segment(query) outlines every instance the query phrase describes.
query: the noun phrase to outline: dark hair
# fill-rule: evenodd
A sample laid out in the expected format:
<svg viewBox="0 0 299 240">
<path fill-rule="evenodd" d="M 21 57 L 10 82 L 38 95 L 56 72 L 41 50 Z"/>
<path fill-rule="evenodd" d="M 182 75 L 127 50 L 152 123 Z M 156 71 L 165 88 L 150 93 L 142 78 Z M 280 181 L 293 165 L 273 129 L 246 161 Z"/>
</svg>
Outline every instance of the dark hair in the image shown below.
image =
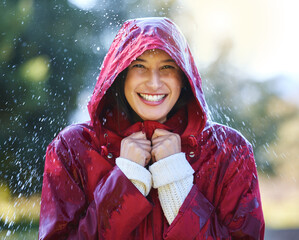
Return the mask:
<svg viewBox="0 0 299 240">
<path fill-rule="evenodd" d="M 125 80 L 127 75 L 128 70 L 127 68 L 119 74 L 116 78 L 114 82 L 107 92 L 107 96 L 111 105 L 117 106 L 118 110 L 118 114 L 125 114 L 131 123 L 134 123 L 142 120 L 138 114 L 133 110 L 127 101 L 124 91 Z M 180 94 L 179 98 L 174 106 L 168 114 L 167 119 L 171 118 L 178 110 L 185 106 L 189 101 L 193 93 L 192 92 L 187 76 L 183 73 L 183 87 Z"/>
</svg>

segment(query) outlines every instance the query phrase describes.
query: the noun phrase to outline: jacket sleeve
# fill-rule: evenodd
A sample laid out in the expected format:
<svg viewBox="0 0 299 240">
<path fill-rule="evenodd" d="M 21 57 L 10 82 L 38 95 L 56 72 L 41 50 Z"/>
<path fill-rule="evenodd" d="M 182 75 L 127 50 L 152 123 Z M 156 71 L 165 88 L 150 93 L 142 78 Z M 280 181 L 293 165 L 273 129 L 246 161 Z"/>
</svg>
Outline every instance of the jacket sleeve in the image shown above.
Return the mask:
<svg viewBox="0 0 299 240">
<path fill-rule="evenodd" d="M 256 168 L 252 150 L 250 146 L 244 146 L 231 160 L 223 178 L 223 184 L 219 184 L 218 189 L 214 190 L 220 193 L 219 200 L 215 206 L 203 195 L 198 186 L 197 181 L 203 181 L 200 177 L 200 172 L 195 173 L 195 183 L 182 205 L 176 217 L 169 227 L 164 231 L 164 239 L 183 239 L 187 240 L 196 239 L 248 239 L 256 240 L 264 238 L 264 223 L 259 190 Z"/>
<path fill-rule="evenodd" d="M 152 204 L 145 198 L 122 172 L 117 166 L 113 167 L 99 182 L 94 191 L 94 201 L 88 202 L 86 194 L 81 186 L 79 174 L 70 165 L 70 149 L 67 148 L 61 139 L 57 138 L 58 139 L 47 148 L 42 191 L 39 233 L 39 239 L 111 239 L 115 240 L 120 239 L 125 239 L 142 221 L 152 209 Z"/>
</svg>

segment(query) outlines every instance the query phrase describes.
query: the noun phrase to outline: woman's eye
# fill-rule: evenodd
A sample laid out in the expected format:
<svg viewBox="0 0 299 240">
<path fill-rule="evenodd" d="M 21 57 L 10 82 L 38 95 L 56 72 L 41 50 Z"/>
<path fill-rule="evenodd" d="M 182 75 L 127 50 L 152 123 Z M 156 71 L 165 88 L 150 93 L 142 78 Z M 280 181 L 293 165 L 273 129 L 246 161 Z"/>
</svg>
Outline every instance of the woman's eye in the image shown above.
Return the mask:
<svg viewBox="0 0 299 240">
<path fill-rule="evenodd" d="M 136 64 L 131 67 L 135 68 L 145 68 L 145 66 L 141 64 Z"/>
<path fill-rule="evenodd" d="M 163 69 L 174 69 L 174 67 L 170 65 L 166 65 L 161 68 Z"/>
</svg>

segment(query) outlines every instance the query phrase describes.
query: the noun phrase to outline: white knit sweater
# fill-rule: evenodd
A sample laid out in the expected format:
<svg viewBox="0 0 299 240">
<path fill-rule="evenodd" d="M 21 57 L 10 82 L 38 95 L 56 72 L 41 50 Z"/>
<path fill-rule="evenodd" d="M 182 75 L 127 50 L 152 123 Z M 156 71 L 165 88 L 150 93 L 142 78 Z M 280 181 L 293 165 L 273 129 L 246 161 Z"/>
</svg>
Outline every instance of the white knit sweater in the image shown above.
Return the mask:
<svg viewBox="0 0 299 240">
<path fill-rule="evenodd" d="M 187 160 L 184 153 L 178 153 L 160 160 L 150 166 L 149 171 L 145 168 L 138 164 L 129 160 L 120 157 L 116 159 L 116 164 L 144 196 L 147 196 L 153 183 L 153 187 L 158 189 L 159 199 L 165 216 L 170 225 L 177 215 L 179 210 L 192 187 L 193 183 L 193 175 L 194 171 Z"/>
</svg>

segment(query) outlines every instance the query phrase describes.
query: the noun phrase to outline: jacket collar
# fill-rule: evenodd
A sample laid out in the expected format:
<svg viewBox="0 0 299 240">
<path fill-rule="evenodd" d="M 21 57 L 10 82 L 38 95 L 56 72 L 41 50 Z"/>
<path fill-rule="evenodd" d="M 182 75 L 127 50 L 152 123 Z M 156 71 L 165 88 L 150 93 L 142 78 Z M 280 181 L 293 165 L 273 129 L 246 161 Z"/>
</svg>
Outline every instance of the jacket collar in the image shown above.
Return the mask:
<svg viewBox="0 0 299 240">
<path fill-rule="evenodd" d="M 126 137 L 130 135 L 135 132 L 141 131 L 145 133 L 146 133 L 147 139 L 151 139 L 155 129 L 162 129 L 176 133 L 180 135 L 183 133 L 186 127 L 187 123 L 187 115 L 185 111 L 185 109 L 181 109 L 173 116 L 164 123 L 163 124 L 156 121 L 152 121 L 146 120 L 148 121 L 137 122 L 129 127 L 121 131 L 120 134 L 122 137 Z"/>
</svg>

